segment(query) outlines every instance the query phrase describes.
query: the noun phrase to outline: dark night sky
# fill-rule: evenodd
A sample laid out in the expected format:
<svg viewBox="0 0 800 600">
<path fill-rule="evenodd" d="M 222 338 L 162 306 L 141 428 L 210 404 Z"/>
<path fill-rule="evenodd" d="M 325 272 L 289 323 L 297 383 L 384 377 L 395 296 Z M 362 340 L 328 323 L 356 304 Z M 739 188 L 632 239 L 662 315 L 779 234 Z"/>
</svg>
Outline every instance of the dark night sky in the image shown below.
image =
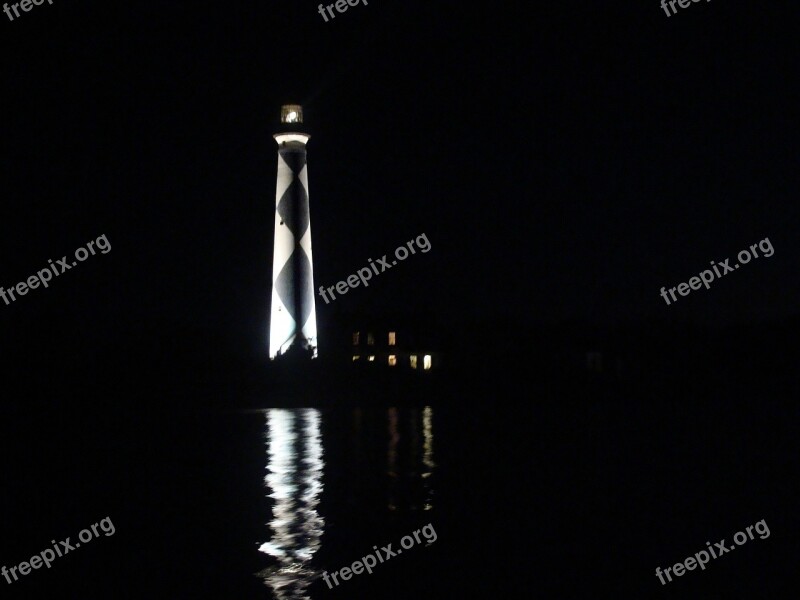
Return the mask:
<svg viewBox="0 0 800 600">
<path fill-rule="evenodd" d="M 0 138 L 3 199 L 0 217 L 0 284 L 7 288 L 103 233 L 114 249 L 75 268 L 45 291 L 37 290 L 0 312 L 7 340 L 83 329 L 101 337 L 151 323 L 211 329 L 257 348 L 266 326 L 270 288 L 276 155 L 273 134 L 282 102 L 303 102 L 312 138 L 309 145 L 311 214 L 316 284 L 331 285 L 424 231 L 433 247 L 337 301 L 341 310 L 432 310 L 446 320 L 507 318 L 528 322 L 581 318 L 601 324 L 649 318 L 724 323 L 796 316 L 800 292 L 797 277 L 798 188 L 796 7 L 788 2 L 699 2 L 668 18 L 656 2 L 477 4 L 373 0 L 325 24 L 312 2 L 55 2 L 10 22 L 1 14 L 3 110 Z M 776 251 L 668 308 L 658 294 L 661 286 L 671 287 L 768 236 Z M 320 321 L 334 309 L 317 300 Z"/>
</svg>

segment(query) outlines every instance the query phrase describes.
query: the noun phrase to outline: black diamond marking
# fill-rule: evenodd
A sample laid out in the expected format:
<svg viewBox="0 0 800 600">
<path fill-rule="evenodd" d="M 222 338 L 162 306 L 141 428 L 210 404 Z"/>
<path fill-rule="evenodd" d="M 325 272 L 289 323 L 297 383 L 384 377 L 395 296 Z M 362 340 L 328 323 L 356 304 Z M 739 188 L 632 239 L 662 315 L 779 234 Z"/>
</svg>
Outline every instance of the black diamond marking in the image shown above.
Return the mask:
<svg viewBox="0 0 800 600">
<path fill-rule="evenodd" d="M 274 286 L 278 296 L 290 314 L 294 319 L 294 284 L 291 257 L 284 265 L 275 281 Z"/>
<path fill-rule="evenodd" d="M 313 305 L 312 268 L 311 262 L 304 250 L 298 244 L 292 256 L 295 262 L 295 294 L 297 309 L 297 314 L 295 318 L 297 324 L 298 330 L 301 330 L 311 315 Z"/>
<path fill-rule="evenodd" d="M 300 180 L 295 177 L 292 182 L 287 188 L 280 200 L 277 207 L 277 211 L 281 219 L 289 229 L 297 240 L 302 238 L 309 226 L 309 202 L 307 193 Z"/>
<path fill-rule="evenodd" d="M 294 320 L 299 331 L 311 315 L 313 295 L 311 262 L 302 247 L 296 244 L 294 250 L 281 270 L 275 282 L 275 287 L 278 295 Z"/>
<path fill-rule="evenodd" d="M 295 176 L 299 175 L 306 163 L 306 154 L 305 149 L 297 150 L 281 149 L 279 151 L 280 155 L 294 174 Z"/>
</svg>

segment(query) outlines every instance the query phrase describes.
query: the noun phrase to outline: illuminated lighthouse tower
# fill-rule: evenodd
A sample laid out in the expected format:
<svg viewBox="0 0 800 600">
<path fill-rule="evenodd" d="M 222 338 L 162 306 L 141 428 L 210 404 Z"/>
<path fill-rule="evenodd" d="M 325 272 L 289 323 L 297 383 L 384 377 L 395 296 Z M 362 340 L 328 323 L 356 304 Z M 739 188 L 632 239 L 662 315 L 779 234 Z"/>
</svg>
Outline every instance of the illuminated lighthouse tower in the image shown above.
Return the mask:
<svg viewBox="0 0 800 600">
<path fill-rule="evenodd" d="M 278 159 L 272 287 L 269 344 L 269 355 L 272 360 L 290 350 L 317 358 L 317 330 L 314 291 L 307 167 L 306 162 L 306 145 L 310 136 L 304 132 L 302 107 L 298 105 L 283 105 L 281 111 L 281 125 L 278 133 L 273 136 L 278 144 Z"/>
</svg>

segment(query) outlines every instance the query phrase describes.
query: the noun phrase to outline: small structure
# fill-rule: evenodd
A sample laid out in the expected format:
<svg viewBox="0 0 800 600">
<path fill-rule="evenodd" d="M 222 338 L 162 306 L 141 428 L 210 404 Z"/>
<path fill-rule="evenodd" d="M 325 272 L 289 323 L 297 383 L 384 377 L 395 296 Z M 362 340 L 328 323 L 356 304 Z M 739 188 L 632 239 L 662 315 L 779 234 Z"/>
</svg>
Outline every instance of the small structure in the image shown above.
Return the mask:
<svg viewBox="0 0 800 600">
<path fill-rule="evenodd" d="M 352 363 L 357 364 L 365 364 L 369 366 L 392 368 L 400 370 L 416 370 L 422 372 L 438 369 L 442 363 L 442 354 L 432 346 L 428 340 L 412 331 L 388 327 L 364 327 L 352 330 L 349 347 Z"/>
</svg>

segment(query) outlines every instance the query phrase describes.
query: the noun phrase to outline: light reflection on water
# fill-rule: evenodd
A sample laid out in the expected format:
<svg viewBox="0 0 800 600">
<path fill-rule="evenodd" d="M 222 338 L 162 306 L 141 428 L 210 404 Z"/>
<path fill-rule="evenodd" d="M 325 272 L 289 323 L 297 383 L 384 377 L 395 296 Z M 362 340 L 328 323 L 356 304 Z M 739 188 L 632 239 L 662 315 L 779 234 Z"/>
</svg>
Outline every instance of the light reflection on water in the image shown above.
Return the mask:
<svg viewBox="0 0 800 600">
<path fill-rule="evenodd" d="M 270 492 L 268 496 L 274 500 L 273 519 L 269 524 L 272 532 L 270 541 L 262 544 L 259 550 L 277 559 L 278 564 L 262 572 L 265 582 L 279 600 L 309 600 L 306 589 L 318 573 L 307 565 L 320 546 L 325 522 L 317 510 L 322 489 L 321 478 L 324 466 L 321 433 L 321 414 L 317 409 L 270 409 L 266 411 L 267 417 L 268 461 L 265 483 Z"/>
<path fill-rule="evenodd" d="M 433 490 L 430 478 L 436 465 L 433 460 L 433 409 L 427 405 L 422 412 L 422 438 L 420 439 L 420 420 L 419 409 L 408 409 L 406 435 L 408 444 L 402 444 L 403 434 L 402 409 L 388 408 L 388 432 L 387 473 L 389 477 L 387 507 L 391 512 L 403 508 L 411 511 L 422 510 L 431 510 L 433 506 Z M 404 465 L 403 454 L 407 457 Z"/>
<path fill-rule="evenodd" d="M 258 574 L 272 591 L 276 600 L 310 600 L 307 589 L 324 571 L 312 559 L 320 548 L 326 520 L 317 511 L 323 489 L 322 477 L 325 466 L 322 433 L 322 413 L 316 408 L 266 410 L 268 459 L 265 483 L 274 504 L 270 524 L 271 538 L 258 549 L 274 558 L 274 564 Z M 355 452 L 347 461 L 351 464 L 327 465 L 330 470 L 357 473 L 360 481 L 352 481 L 353 487 L 337 493 L 358 495 L 363 490 L 359 484 L 368 480 L 384 488 L 386 504 L 367 506 L 365 510 L 414 512 L 433 509 L 433 488 L 432 475 L 435 467 L 433 441 L 433 408 L 427 405 L 423 408 L 395 408 L 365 412 L 355 408 L 345 431 L 340 432 L 343 438 L 349 439 Z M 385 460 L 373 432 L 386 431 L 381 447 L 385 448 Z M 372 456 L 379 461 L 376 471 L 369 469 Z"/>
</svg>

